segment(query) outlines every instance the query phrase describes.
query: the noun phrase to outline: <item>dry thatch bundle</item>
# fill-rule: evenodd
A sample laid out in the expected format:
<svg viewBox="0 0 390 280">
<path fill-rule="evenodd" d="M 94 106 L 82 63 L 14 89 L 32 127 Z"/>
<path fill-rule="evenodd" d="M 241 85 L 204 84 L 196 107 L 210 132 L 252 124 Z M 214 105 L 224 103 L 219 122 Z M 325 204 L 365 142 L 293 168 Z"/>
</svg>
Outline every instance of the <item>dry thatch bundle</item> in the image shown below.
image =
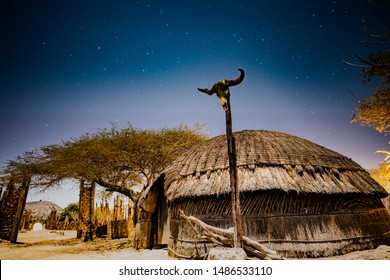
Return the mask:
<svg viewBox="0 0 390 280">
<path fill-rule="evenodd" d="M 390 218 L 380 199 L 389 194 L 359 165 L 343 155 L 304 139 L 279 132 L 246 130 L 234 134 L 237 152 L 238 182 L 241 193 L 241 205 L 245 232 L 248 237 L 263 243 L 284 256 L 325 256 L 374 247 L 382 243 L 390 243 Z M 208 243 L 199 244 L 186 223 L 180 216 L 179 209 L 200 219 L 210 225 L 223 228 L 231 228 L 230 184 L 226 140 L 226 136 L 222 135 L 198 145 L 179 158 L 165 170 L 159 179 L 151 186 L 140 200 L 140 206 L 145 210 L 156 215 L 149 222 L 158 223 L 157 232 L 153 232 L 157 242 L 161 239 L 159 234 L 165 222 L 159 218 L 165 204 L 170 208 L 169 217 L 170 247 L 180 254 L 207 251 Z"/>
<path fill-rule="evenodd" d="M 386 197 L 386 191 L 374 181 L 362 167 L 345 156 L 303 139 L 291 135 L 267 131 L 243 131 L 235 134 L 236 141 L 238 174 L 241 192 L 250 191 L 276 189 L 286 191 L 292 191 L 310 193 L 376 193 Z M 200 145 L 175 161 L 165 172 L 165 184 L 167 199 L 172 201 L 181 197 L 220 194 L 229 192 L 228 160 L 226 142 L 226 137 L 222 135 Z"/>
</svg>

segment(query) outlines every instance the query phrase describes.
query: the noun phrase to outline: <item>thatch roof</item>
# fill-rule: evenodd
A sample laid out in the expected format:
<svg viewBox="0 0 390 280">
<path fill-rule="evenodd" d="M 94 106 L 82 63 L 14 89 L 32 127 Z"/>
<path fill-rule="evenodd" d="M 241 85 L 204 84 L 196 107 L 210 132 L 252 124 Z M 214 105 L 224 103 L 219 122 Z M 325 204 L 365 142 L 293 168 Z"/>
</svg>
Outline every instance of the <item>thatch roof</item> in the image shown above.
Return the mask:
<svg viewBox="0 0 390 280">
<path fill-rule="evenodd" d="M 238 181 L 241 192 L 250 191 L 276 189 L 286 191 L 293 191 L 307 193 L 324 193 L 328 194 L 343 193 L 359 193 L 374 194 L 384 197 L 388 194 L 361 166 L 347 157 L 307 140 L 284 133 L 260 130 L 246 130 L 234 133 L 237 153 Z M 190 197 L 206 195 L 216 195 L 230 192 L 229 165 L 227 151 L 227 142 L 225 134 L 211 139 L 193 148 L 173 162 L 163 173 L 163 183 L 166 197 L 171 201 L 183 197 Z M 156 186 L 152 186 L 148 192 L 155 193 Z M 141 200 L 141 207 L 143 201 L 147 200 L 148 193 Z M 161 177 L 156 183 L 162 181 Z"/>
<path fill-rule="evenodd" d="M 31 211 L 31 217 L 32 219 L 43 220 L 48 219 L 50 215 L 51 211 L 56 210 L 57 214 L 61 213 L 63 209 L 61 207 L 54 203 L 49 201 L 36 201 L 32 202 L 27 202 L 25 206 L 25 211 Z"/>
</svg>

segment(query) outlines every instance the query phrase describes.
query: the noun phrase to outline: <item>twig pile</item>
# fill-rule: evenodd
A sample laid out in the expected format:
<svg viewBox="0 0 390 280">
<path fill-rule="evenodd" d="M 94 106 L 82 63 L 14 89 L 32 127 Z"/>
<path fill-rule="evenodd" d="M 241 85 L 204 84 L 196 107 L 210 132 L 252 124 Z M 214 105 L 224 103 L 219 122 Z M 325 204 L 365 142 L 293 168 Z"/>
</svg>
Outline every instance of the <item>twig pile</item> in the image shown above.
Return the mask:
<svg viewBox="0 0 390 280">
<path fill-rule="evenodd" d="M 196 218 L 192 216 L 188 216 L 181 210 L 179 210 L 181 217 L 185 219 L 196 233 L 199 238 L 206 239 L 210 241 L 214 244 L 218 246 L 229 247 L 233 247 L 233 231 L 229 229 L 222 229 L 215 227 L 211 226 Z M 279 260 L 284 259 L 274 251 L 267 248 L 256 241 L 252 240 L 245 236 L 243 236 L 244 250 L 248 257 L 253 257 L 258 258 L 264 260 Z M 203 230 L 200 232 L 196 229 L 195 225 L 199 226 Z"/>
</svg>

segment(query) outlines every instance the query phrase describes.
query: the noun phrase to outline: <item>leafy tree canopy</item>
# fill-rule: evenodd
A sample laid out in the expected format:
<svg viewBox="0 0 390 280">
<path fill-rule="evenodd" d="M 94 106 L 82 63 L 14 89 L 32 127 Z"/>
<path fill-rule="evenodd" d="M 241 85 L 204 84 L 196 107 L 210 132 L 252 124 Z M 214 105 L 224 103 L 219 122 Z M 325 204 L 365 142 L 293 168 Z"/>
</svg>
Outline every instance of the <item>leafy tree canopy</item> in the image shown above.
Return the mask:
<svg viewBox="0 0 390 280">
<path fill-rule="evenodd" d="M 78 203 L 72 203 L 70 204 L 64 208 L 60 215 L 60 220 L 62 221 L 64 220 L 66 216 L 68 216 L 70 221 L 75 220 L 76 220 L 78 215 L 79 207 Z"/>
<path fill-rule="evenodd" d="M 368 82 L 375 78 L 380 79 L 380 85 L 372 89 L 372 94 L 365 99 L 359 99 L 359 105 L 355 107 L 355 111 L 351 122 L 357 122 L 364 126 L 369 126 L 377 130 L 382 133 L 389 133 L 390 125 L 390 28 L 384 34 L 380 35 L 374 35 L 367 33 L 371 41 L 362 41 L 363 45 L 369 50 L 370 55 L 366 58 L 356 55 L 353 57 L 356 63 L 347 63 L 356 66 L 361 67 L 360 75 L 363 77 L 363 83 Z"/>
<path fill-rule="evenodd" d="M 355 108 L 355 112 L 352 118 L 352 122 L 358 122 L 364 126 L 369 126 L 384 134 L 390 133 L 390 27 L 383 35 L 374 35 L 367 33 L 372 41 L 367 41 L 361 42 L 366 46 L 370 53 L 366 59 L 355 54 L 354 58 L 357 64 L 350 64 L 361 68 L 360 74 L 363 78 L 363 83 L 367 83 L 376 77 L 380 80 L 380 85 L 374 88 L 372 93 L 365 100 L 359 100 L 360 104 Z M 390 192 L 390 152 L 385 150 L 377 151 L 386 155 L 384 162 L 379 164 L 377 168 L 371 170 L 369 174 Z"/>
<path fill-rule="evenodd" d="M 206 140 L 200 126 L 189 128 L 185 126 L 180 126 L 170 129 L 165 128 L 157 130 L 153 129 L 143 130 L 135 128 L 129 125 L 121 130 L 114 125 L 109 129 L 104 129 L 92 134 L 85 134 L 77 138 L 73 138 L 60 144 L 42 147 L 39 152 L 27 153 L 14 161 L 10 161 L 2 173 L 4 177 L 10 178 L 11 175 L 18 178 L 24 174 L 29 174 L 34 180 L 33 184 L 44 189 L 56 186 L 66 179 L 74 179 L 95 182 L 111 192 L 118 192 L 124 194 L 133 200 L 137 198 L 139 191 L 135 191 L 134 187 L 139 187 L 141 191 L 151 184 L 164 168 L 185 151 L 193 146 Z"/>
</svg>

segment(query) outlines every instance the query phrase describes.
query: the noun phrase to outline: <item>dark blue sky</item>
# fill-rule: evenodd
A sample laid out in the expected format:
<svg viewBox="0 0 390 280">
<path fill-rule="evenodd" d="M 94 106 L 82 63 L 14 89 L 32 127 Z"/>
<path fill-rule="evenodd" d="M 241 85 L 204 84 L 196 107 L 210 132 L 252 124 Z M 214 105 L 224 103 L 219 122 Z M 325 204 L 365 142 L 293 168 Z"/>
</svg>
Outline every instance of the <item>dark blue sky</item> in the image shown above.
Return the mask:
<svg viewBox="0 0 390 280">
<path fill-rule="evenodd" d="M 364 98 L 375 84 L 362 85 L 357 69 L 341 62 L 356 53 L 366 56 L 367 52 L 358 42 L 366 39 L 363 27 L 374 33 L 383 33 L 390 14 L 390 1 L 258 1 L 252 0 L 208 1 L 2 1 L 0 11 L 0 111 L 1 123 L 0 162 L 11 159 L 30 149 L 56 143 L 110 126 L 110 122 L 116 122 L 121 128 L 129 122 L 139 129 L 173 127 L 183 123 L 192 126 L 196 123 L 204 124 L 204 129 L 211 137 L 225 132 L 224 113 L 216 96 L 208 96 L 197 91 L 197 87 L 211 87 L 214 82 L 225 78 L 232 79 L 238 76 L 237 68 L 244 68 L 247 76 L 242 84 L 232 89 L 233 130 L 264 129 L 290 133 L 310 140 L 348 156 L 366 168 L 372 168 L 382 160 L 384 156 L 374 152 L 386 148 L 388 139 L 369 128 L 349 123 L 356 101 L 349 91 Z"/>
</svg>

